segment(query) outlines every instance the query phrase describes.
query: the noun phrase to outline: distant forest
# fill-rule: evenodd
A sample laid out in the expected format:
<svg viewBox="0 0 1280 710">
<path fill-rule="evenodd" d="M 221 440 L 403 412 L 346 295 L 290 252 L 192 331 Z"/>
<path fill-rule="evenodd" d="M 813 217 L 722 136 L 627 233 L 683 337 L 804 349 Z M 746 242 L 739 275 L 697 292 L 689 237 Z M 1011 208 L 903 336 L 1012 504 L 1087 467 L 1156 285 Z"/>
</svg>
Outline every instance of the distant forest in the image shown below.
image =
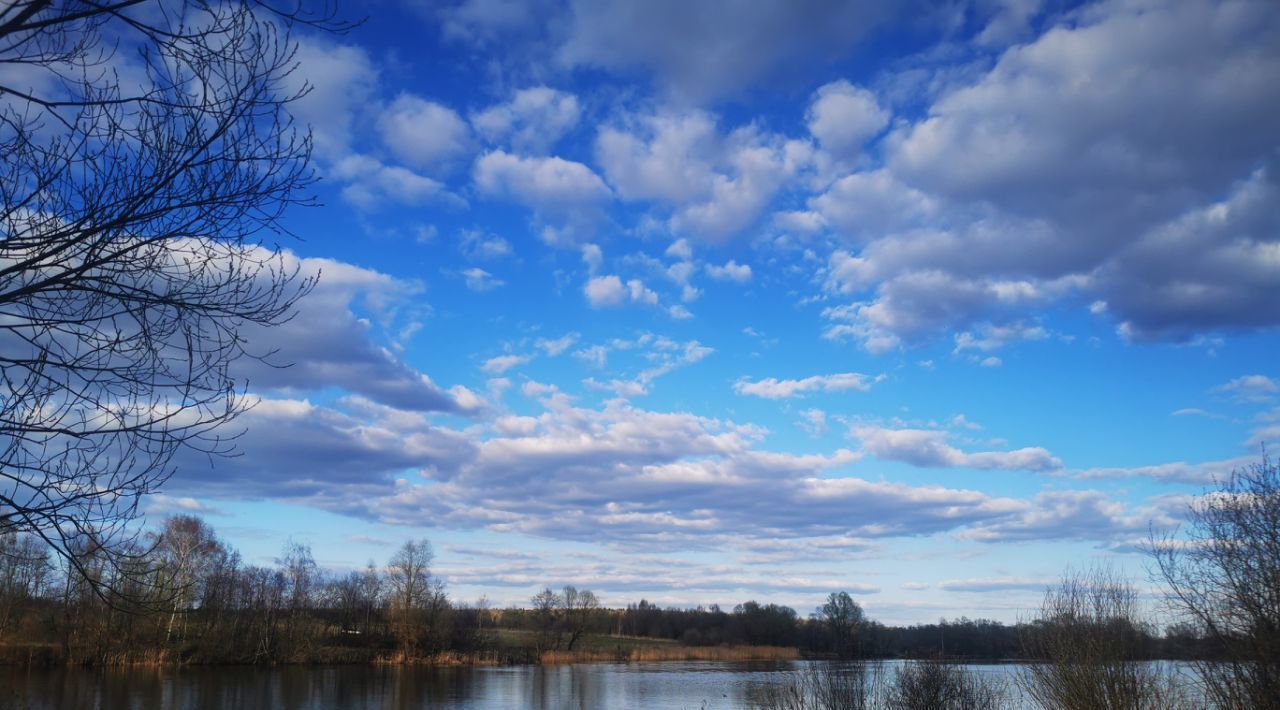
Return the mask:
<svg viewBox="0 0 1280 710">
<path fill-rule="evenodd" d="M 247 564 L 201 517 L 174 515 L 133 554 L 102 555 L 103 565 L 95 565 L 92 549 L 78 551 L 79 571 L 32 536 L 11 534 L 0 537 L 0 661 L 49 664 L 362 662 L 499 663 L 632 657 L 645 640 L 664 641 L 667 647 L 788 647 L 807 657 L 1008 660 L 1037 655 L 1029 641 L 1045 620 L 1013 625 L 968 618 L 902 627 L 884 625 L 868 618 L 848 593 L 832 593 L 824 605 L 806 614 L 786 606 L 749 600 L 733 607 L 663 608 L 642 599 L 623 608 L 604 608 L 594 593 L 571 586 L 537 593 L 527 607 L 498 609 L 450 600 L 445 584 L 431 572 L 432 548 L 426 540 L 408 540 L 382 565 L 340 575 L 318 567 L 307 544 L 288 543 L 270 568 Z M 1189 625 L 1173 626 L 1161 634 L 1142 622 L 1118 619 L 1138 658 L 1189 658 L 1215 655 L 1220 649 Z"/>
</svg>

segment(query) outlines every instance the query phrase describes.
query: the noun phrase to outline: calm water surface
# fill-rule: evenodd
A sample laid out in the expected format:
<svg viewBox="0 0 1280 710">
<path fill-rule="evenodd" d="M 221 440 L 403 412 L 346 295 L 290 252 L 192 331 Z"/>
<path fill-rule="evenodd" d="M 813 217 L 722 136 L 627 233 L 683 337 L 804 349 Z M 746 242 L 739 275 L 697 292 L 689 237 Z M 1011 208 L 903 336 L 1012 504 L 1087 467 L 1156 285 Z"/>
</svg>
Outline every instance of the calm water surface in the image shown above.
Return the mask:
<svg viewBox="0 0 1280 710">
<path fill-rule="evenodd" d="M 335 710 L 351 708 L 622 708 L 688 708 L 700 710 L 755 707 L 771 688 L 782 686 L 811 662 L 767 662 L 680 662 L 479 668 L 440 668 L 369 666 L 296 666 L 271 669 L 248 667 L 219 667 L 172 669 L 135 669 L 98 671 L 78 669 L 33 670 L 0 668 L 0 710 L 154 710 L 176 708 L 219 710 L 266 708 L 285 710 Z M 967 666 L 996 679 L 1012 680 L 1018 665 Z M 891 677 L 895 662 L 884 664 Z"/>
<path fill-rule="evenodd" d="M 271 669 L 227 667 L 104 671 L 70 670 L 0 671 L 0 709 L 52 710 L 65 708 L 150 710 L 163 708 L 321 710 L 347 708 L 654 708 L 748 708 L 762 685 L 779 682 L 794 664 L 703 663 L 591 664 L 540 667 L 442 668 L 368 666 L 286 667 Z"/>
</svg>

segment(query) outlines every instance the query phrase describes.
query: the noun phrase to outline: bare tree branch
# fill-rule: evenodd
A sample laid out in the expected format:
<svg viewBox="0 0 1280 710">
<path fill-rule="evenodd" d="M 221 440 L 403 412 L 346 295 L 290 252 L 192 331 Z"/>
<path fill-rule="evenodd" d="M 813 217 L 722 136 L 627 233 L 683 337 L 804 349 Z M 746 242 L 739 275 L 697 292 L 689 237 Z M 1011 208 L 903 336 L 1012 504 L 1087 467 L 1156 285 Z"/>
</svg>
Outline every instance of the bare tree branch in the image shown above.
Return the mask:
<svg viewBox="0 0 1280 710">
<path fill-rule="evenodd" d="M 126 568 L 136 552 L 138 503 L 172 476 L 174 455 L 185 447 L 216 455 L 229 453 L 237 433 L 224 427 L 252 402 L 230 368 L 237 359 L 252 356 L 240 334 L 246 325 L 278 325 L 290 319 L 294 303 L 314 285 L 267 240 L 284 232 L 278 220 L 288 206 L 310 203 L 310 132 L 294 123 L 288 107 L 299 95 L 292 30 L 299 24 L 343 31 L 327 3 L 318 9 L 243 0 L 217 4 L 200 0 L 17 0 L 0 9 L 0 64 L 22 69 L 0 82 L 0 532 L 28 532 L 44 540 L 102 595 L 111 595 L 110 574 L 89 573 L 88 562 Z"/>
</svg>

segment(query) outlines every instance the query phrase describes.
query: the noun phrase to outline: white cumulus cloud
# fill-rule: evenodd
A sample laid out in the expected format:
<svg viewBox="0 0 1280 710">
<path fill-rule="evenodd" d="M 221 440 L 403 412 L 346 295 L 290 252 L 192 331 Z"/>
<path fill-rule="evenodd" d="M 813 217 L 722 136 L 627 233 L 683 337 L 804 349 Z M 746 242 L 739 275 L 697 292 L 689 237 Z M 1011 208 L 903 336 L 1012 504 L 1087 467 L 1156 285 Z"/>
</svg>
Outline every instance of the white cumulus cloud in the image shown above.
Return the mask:
<svg viewBox="0 0 1280 710">
<path fill-rule="evenodd" d="M 735 382 L 734 391 L 741 395 L 750 395 L 770 399 L 779 399 L 795 397 L 812 392 L 868 391 L 879 378 L 872 378 L 860 373 L 841 373 L 837 374 L 812 376 L 801 379 L 785 379 L 767 378 L 756 381 L 751 381 L 745 378 Z"/>
</svg>

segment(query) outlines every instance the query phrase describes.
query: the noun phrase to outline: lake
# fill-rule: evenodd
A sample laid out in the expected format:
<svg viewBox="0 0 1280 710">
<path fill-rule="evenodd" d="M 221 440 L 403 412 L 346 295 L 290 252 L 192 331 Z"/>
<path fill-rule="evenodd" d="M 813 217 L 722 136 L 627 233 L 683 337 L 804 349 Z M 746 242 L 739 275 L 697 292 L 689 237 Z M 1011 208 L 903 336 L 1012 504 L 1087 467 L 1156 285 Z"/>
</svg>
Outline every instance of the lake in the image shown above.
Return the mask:
<svg viewBox="0 0 1280 710">
<path fill-rule="evenodd" d="M 349 708 L 621 708 L 685 708 L 703 710 L 756 707 L 772 688 L 781 687 L 816 661 L 696 662 L 445 668 L 378 666 L 194 667 L 179 669 L 0 669 L 0 710 L 90 710 L 194 708 L 213 710 L 268 708 L 283 710 L 337 710 Z M 1017 664 L 966 666 L 992 678 L 1011 680 L 1018 668 Z M 884 663 L 891 676 L 895 662 Z"/>
</svg>

